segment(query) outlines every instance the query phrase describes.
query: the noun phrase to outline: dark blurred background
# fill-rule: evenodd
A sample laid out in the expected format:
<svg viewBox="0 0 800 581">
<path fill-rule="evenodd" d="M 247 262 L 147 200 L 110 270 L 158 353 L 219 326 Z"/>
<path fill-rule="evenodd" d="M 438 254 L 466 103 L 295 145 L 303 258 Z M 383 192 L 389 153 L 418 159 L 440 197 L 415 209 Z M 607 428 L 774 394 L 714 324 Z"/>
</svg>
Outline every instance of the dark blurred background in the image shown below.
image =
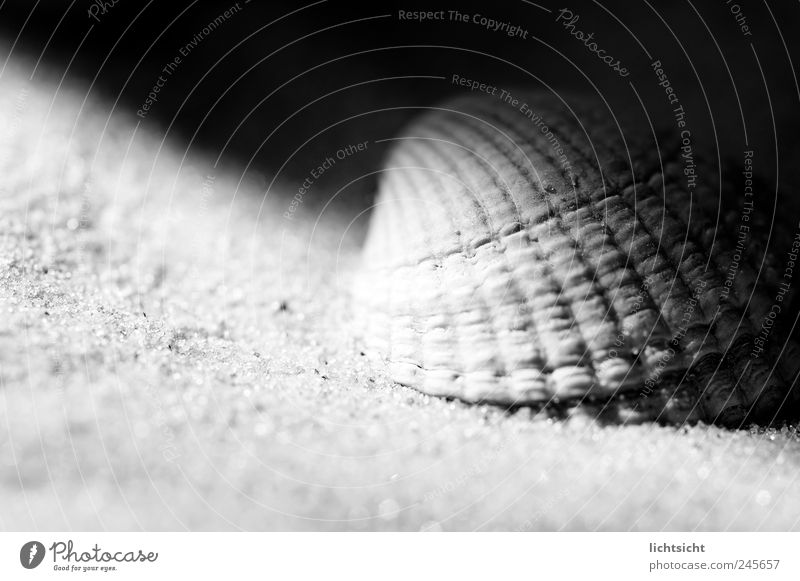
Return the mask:
<svg viewBox="0 0 800 581">
<path fill-rule="evenodd" d="M 637 92 L 655 125 L 675 129 L 668 102 L 649 64 L 659 58 L 685 108 L 696 147 L 720 151 L 725 159 L 741 160 L 743 149 L 756 149 L 756 167 L 768 183 L 797 180 L 798 84 L 791 60 L 797 56 L 800 7 L 796 2 L 652 2 L 571 2 L 565 5 L 521 0 L 485 2 L 388 2 L 365 4 L 333 0 L 319 2 L 137 1 L 7 0 L 0 5 L 0 51 L 42 62 L 35 75 L 84 81 L 92 96 L 112 102 L 136 115 L 161 74 L 167 80 L 141 123 L 164 129 L 179 142 L 222 156 L 222 163 L 248 164 L 269 175 L 281 168 L 280 179 L 301 181 L 318 162 L 346 144 L 391 136 L 417 109 L 466 90 L 451 83 L 452 74 L 503 87 L 533 87 L 603 96 L 613 108 L 645 117 Z M 455 10 L 470 16 L 477 14 L 526 29 L 528 38 L 512 37 L 472 22 L 400 20 L 398 10 Z M 631 74 L 622 79 L 555 20 L 559 9 L 567 8 L 580 17 L 574 28 L 593 34 L 598 45 L 623 63 Z M 325 178 L 334 189 L 377 167 L 383 151 L 375 144 L 353 164 L 342 164 Z M 369 180 L 361 180 L 353 195 L 369 196 Z M 167 78 L 163 70 L 177 55 L 183 60 Z"/>
</svg>

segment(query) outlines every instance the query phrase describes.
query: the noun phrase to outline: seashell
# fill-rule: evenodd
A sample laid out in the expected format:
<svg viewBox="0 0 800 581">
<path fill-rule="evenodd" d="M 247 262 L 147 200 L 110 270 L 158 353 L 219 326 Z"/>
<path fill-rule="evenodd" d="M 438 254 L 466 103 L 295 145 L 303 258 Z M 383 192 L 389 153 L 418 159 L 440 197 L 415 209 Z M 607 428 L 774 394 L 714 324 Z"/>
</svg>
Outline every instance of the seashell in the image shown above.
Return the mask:
<svg viewBox="0 0 800 581">
<path fill-rule="evenodd" d="M 353 288 L 356 324 L 367 352 L 385 359 L 394 380 L 432 395 L 510 406 L 537 405 L 559 414 L 590 414 L 610 421 L 713 422 L 734 427 L 750 421 L 768 422 L 795 400 L 791 388 L 798 373 L 798 347 L 776 327 L 762 352 L 754 344 L 773 305 L 779 273 L 761 273 L 767 239 L 750 231 L 745 252 L 739 239 L 740 201 L 732 204 L 715 181 L 717 169 L 698 164 L 692 187 L 678 143 L 659 144 L 652 132 L 623 125 L 605 109 L 587 101 L 566 102 L 554 95 L 530 94 L 517 109 L 487 96 L 461 98 L 426 113 L 398 137 L 384 166 L 360 267 Z M 720 215 L 725 203 L 733 209 Z"/>
</svg>

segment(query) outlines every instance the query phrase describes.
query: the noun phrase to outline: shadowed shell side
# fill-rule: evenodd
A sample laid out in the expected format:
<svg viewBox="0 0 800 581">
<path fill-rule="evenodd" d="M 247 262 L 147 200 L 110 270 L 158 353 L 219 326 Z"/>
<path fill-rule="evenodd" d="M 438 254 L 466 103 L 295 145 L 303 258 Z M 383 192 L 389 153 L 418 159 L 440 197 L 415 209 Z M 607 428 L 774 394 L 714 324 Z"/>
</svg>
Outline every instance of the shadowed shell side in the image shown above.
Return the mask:
<svg viewBox="0 0 800 581">
<path fill-rule="evenodd" d="M 615 117 L 597 105 L 566 103 L 553 95 L 529 95 L 517 109 L 487 96 L 457 100 L 426 113 L 398 139 L 384 169 L 354 290 L 356 322 L 367 349 L 386 360 L 394 380 L 425 392 L 475 402 L 577 409 L 618 421 L 651 420 L 673 423 L 701 420 L 735 426 L 749 420 L 770 421 L 793 396 L 790 389 L 799 369 L 798 349 L 776 329 L 764 349 L 755 340 L 771 310 L 779 275 L 763 267 L 767 244 L 748 231 L 748 253 L 741 250 L 738 210 L 724 211 L 725 199 L 710 168 L 691 180 L 677 146 L 658 145 L 652 133 L 619 126 Z"/>
</svg>

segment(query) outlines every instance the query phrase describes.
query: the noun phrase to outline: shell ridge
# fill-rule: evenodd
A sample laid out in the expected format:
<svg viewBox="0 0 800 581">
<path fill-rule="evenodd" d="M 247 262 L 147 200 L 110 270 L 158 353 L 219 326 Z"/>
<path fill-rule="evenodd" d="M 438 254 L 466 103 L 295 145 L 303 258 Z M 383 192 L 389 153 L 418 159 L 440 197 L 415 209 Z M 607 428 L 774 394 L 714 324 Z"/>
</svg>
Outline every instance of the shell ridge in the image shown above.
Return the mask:
<svg viewBox="0 0 800 581">
<path fill-rule="evenodd" d="M 533 164 L 530 156 L 539 157 L 545 155 L 529 141 L 518 136 L 516 129 L 512 127 L 506 128 L 515 138 L 510 140 L 515 143 L 522 143 L 526 145 L 525 149 L 519 148 L 527 163 Z M 630 265 L 633 267 L 631 271 L 638 277 L 638 285 L 640 290 L 643 288 L 649 303 L 657 307 L 659 303 L 653 295 L 649 292 L 648 286 L 643 284 L 644 280 L 640 272 L 635 269 L 635 265 Z M 629 268 L 630 256 L 630 252 L 624 252 L 615 235 L 612 239 L 614 245 L 613 249 L 626 258 L 625 268 Z M 588 205 L 593 217 L 601 223 L 605 222 L 598 217 L 595 208 Z M 675 333 L 671 329 L 667 320 L 662 318 L 671 338 Z M 548 158 L 552 161 L 552 157 Z M 612 231 L 612 235 L 616 234 Z"/>
<path fill-rule="evenodd" d="M 622 321 L 622 317 L 618 313 L 613 301 L 597 278 L 597 264 L 584 244 L 579 237 L 571 233 L 558 219 L 552 222 L 559 228 L 561 235 L 569 238 L 575 245 L 581 265 L 587 272 L 591 272 L 592 276 L 590 283 L 591 289 L 598 298 L 602 300 L 603 313 L 602 325 L 608 318 L 610 323 L 619 325 Z M 516 158 L 518 153 L 530 163 L 534 163 L 508 135 L 503 135 L 516 146 L 517 152 L 514 152 L 502 151 L 499 139 L 486 129 L 476 127 L 475 129 L 485 143 L 492 147 L 499 153 L 506 155 L 518 173 L 523 174 L 532 188 L 531 176 L 523 171 L 523 167 Z M 612 339 L 612 344 L 606 345 L 606 349 L 613 353 L 625 352 L 629 365 L 636 365 L 636 358 L 630 349 L 614 348 Z M 589 204 L 585 207 L 590 211 L 590 216 L 594 219 L 593 224 L 600 225 Z M 602 362 L 603 357 L 597 357 L 596 361 Z M 628 380 L 627 373 L 622 382 Z M 609 338 L 613 339 L 613 331 Z M 591 298 L 587 295 L 586 299 Z"/>
<path fill-rule="evenodd" d="M 461 189 L 461 194 L 471 189 L 469 184 L 458 177 L 463 174 L 455 172 L 442 171 L 447 169 L 442 162 L 437 148 L 432 141 L 423 139 L 417 142 L 416 151 L 405 151 L 406 155 L 422 168 L 430 171 L 431 180 L 439 184 L 437 202 L 453 220 L 456 216 L 449 188 L 443 182 L 445 175 L 458 183 Z M 452 370 L 457 379 L 465 377 L 470 355 L 474 356 L 462 333 L 456 333 L 457 364 Z M 470 293 L 470 298 L 478 301 L 475 307 L 460 312 L 462 316 L 466 315 L 467 320 L 471 319 L 475 312 L 487 314 L 490 310 L 490 306 L 483 297 L 475 293 Z M 459 313 L 456 307 L 465 305 L 454 305 L 442 300 L 447 309 L 448 317 L 452 320 L 455 315 Z M 467 242 L 459 233 L 458 237 L 458 246 L 462 252 L 468 248 Z M 460 381 L 459 386 L 461 397 L 465 397 L 464 389 L 469 387 L 465 381 Z M 438 263 L 443 264 L 445 259 L 434 250 L 434 260 Z M 439 162 L 435 170 L 431 167 L 430 159 Z M 471 204 L 474 211 L 481 212 L 480 206 Z M 482 320 L 492 320 L 492 316 L 483 316 Z M 456 256 L 458 252 L 448 253 L 448 257 Z M 498 346 L 494 345 L 493 352 L 499 352 Z M 434 249 L 434 245 L 428 243 L 427 248 Z M 453 228 L 457 228 L 458 223 L 453 221 Z M 425 159 L 422 155 L 423 151 L 427 154 Z M 440 279 L 440 287 L 445 286 Z M 491 337 L 496 340 L 496 333 Z M 472 196 L 465 196 L 471 200 Z M 444 296 L 450 296 L 447 292 Z"/>
<path fill-rule="evenodd" d="M 560 290 L 556 302 L 560 302 L 562 295 L 572 314 L 572 322 L 581 338 L 584 351 L 580 359 L 588 359 L 592 372 L 593 383 L 604 384 L 599 378 L 597 365 L 605 362 L 608 355 L 589 348 L 589 344 L 596 344 L 602 340 L 604 334 L 598 333 L 590 334 L 583 329 L 584 323 L 573 303 L 580 303 L 582 307 L 596 298 L 602 302 L 603 322 L 610 316 L 612 323 L 619 322 L 615 310 L 594 276 L 589 281 L 589 285 L 582 300 L 574 297 L 570 300 L 566 296 L 567 280 L 557 274 L 558 269 L 551 264 L 549 273 Z M 508 160 L 511 168 L 519 174 L 522 174 L 521 168 L 510 156 L 509 152 L 503 150 L 489 130 L 470 123 L 468 128 L 481 139 L 476 139 L 466 131 L 464 135 L 459 135 L 450 128 L 441 128 L 455 139 L 466 142 L 474 142 L 480 150 L 478 156 L 482 163 L 490 165 L 489 158 L 504 158 Z M 578 252 L 572 254 L 571 261 L 577 261 L 579 268 L 569 268 L 570 271 L 582 270 L 584 273 L 592 271 L 581 246 L 578 240 L 572 237 L 557 217 L 552 222 L 562 237 L 570 242 Z M 514 204 L 513 198 L 508 190 L 508 180 L 504 179 L 500 182 L 499 171 L 490 172 L 496 186 L 508 203 Z M 550 258 L 539 248 L 542 258 L 550 264 Z M 611 344 L 603 345 L 606 351 L 611 351 Z M 529 175 L 524 177 L 531 184 Z M 501 128 L 493 127 L 497 131 L 502 132 Z M 610 338 L 613 344 L 613 332 Z M 629 359 L 634 359 L 631 353 Z M 605 337 L 607 344 L 609 337 Z"/>
<path fill-rule="evenodd" d="M 595 160 L 590 159 L 587 154 L 574 144 L 572 140 L 568 139 L 563 135 L 561 130 L 562 124 L 558 123 L 554 123 L 548 119 L 549 126 L 551 130 L 555 129 L 564 142 L 569 146 L 573 153 L 577 153 L 578 157 L 589 163 L 579 165 L 580 170 L 583 170 L 584 177 L 590 177 L 585 175 L 589 170 L 589 168 L 594 169 L 594 163 L 596 160 L 599 164 L 600 155 L 595 152 Z M 668 300 L 675 298 L 673 293 L 674 285 L 674 281 L 670 288 L 661 294 L 655 297 L 650 293 L 653 300 L 659 305 L 660 315 L 664 315 L 664 308 Z M 647 226 L 641 219 L 627 201 L 618 196 L 617 197 L 620 201 L 626 203 L 628 210 L 632 215 L 631 217 L 635 220 L 634 225 L 634 231 L 637 224 L 645 231 L 645 235 L 651 239 L 653 238 L 653 234 Z M 611 186 L 613 191 L 618 191 L 621 189 L 618 181 L 611 179 L 609 185 L 601 177 L 595 180 L 601 183 L 604 189 L 604 193 L 608 193 L 608 186 Z M 666 268 L 671 268 L 672 272 L 682 279 L 684 278 L 682 272 L 662 251 L 661 256 L 667 259 Z M 674 328 L 674 321 L 671 325 L 669 318 L 664 318 L 670 333 L 672 340 L 676 335 Z M 652 374 L 652 369 L 659 369 L 659 365 L 663 360 L 660 356 L 658 361 L 653 361 L 651 365 L 645 365 L 651 370 L 649 374 Z M 691 365 L 684 365 L 680 364 L 684 378 L 691 373 Z M 683 296 L 684 301 L 687 293 L 688 286 L 684 280 L 681 287 L 677 287 Z M 544 145 L 544 155 L 548 155 L 554 164 L 554 156 L 550 153 L 550 149 L 545 141 Z M 714 381 L 713 373 L 711 377 L 706 378 L 708 384 L 720 384 L 720 381 Z M 541 136 L 534 132 L 533 140 L 540 142 L 544 141 Z M 647 273 L 641 269 L 635 268 L 642 277 L 646 274 L 653 276 L 653 272 Z M 540 147 L 532 146 L 536 154 L 542 155 L 543 152 L 539 151 Z M 561 118 L 563 114 L 556 114 L 551 117 L 557 120 Z M 632 257 L 632 252 L 627 252 L 628 257 Z M 714 350 L 714 345 L 710 345 L 706 346 Z M 514 127 L 509 125 L 509 129 L 514 131 Z M 716 343 L 716 337 L 714 337 L 712 342 Z M 636 260 L 634 260 L 634 267 L 637 266 Z M 652 257 L 648 256 L 643 259 L 645 260 Z M 527 140 L 522 140 L 524 144 Z M 719 375 L 724 375 L 724 371 Z M 612 179 L 615 176 L 611 174 Z M 716 351 L 722 351 L 717 348 Z M 707 331 L 705 336 L 708 337 Z M 638 263 L 643 265 L 643 262 Z M 648 341 L 651 334 L 648 337 Z"/>
<path fill-rule="evenodd" d="M 471 178 L 469 183 L 463 184 L 465 189 L 454 196 L 452 194 L 444 197 L 445 203 L 450 207 L 464 202 L 464 192 L 470 192 L 467 196 L 469 204 L 480 211 L 484 216 L 484 220 L 489 224 L 488 214 L 478 201 L 480 190 L 476 189 L 480 184 L 475 184 Z M 440 151 L 438 147 L 434 147 L 432 143 L 426 143 L 425 148 L 433 160 L 448 170 L 445 174 L 472 176 L 470 172 L 461 171 L 457 166 L 453 166 L 451 160 Z M 527 316 L 526 325 L 533 348 L 538 352 L 542 349 L 542 342 L 539 336 L 537 327 L 531 318 Z M 495 322 L 501 320 L 497 312 L 493 312 L 491 306 L 486 298 L 484 286 L 479 284 L 477 296 L 481 297 L 483 310 L 489 313 L 488 321 Z M 501 328 L 494 327 L 493 337 L 495 341 L 499 341 Z M 471 250 L 469 243 L 465 241 L 462 247 L 464 251 Z M 449 143 L 450 146 L 459 147 L 457 143 Z M 498 344 L 497 352 L 504 353 Z M 490 230 L 492 240 L 497 239 Z M 441 176 L 437 175 L 435 179 L 441 180 Z M 441 191 L 449 191 L 444 186 Z M 536 370 L 536 367 L 531 367 L 531 370 Z M 452 200 L 455 196 L 458 200 Z"/>
<path fill-rule="evenodd" d="M 662 210 L 662 217 L 673 219 L 678 227 L 686 232 L 679 259 L 673 259 L 669 256 L 672 265 L 692 291 L 692 297 L 706 296 L 719 297 L 713 293 L 722 289 L 722 283 L 720 274 L 721 266 L 712 251 L 700 240 L 696 239 L 690 227 L 691 221 L 683 220 L 673 212 L 666 198 L 666 184 L 670 181 L 659 159 L 660 167 L 650 168 L 650 175 L 634 182 L 621 191 L 629 207 L 635 208 L 630 199 L 637 200 L 636 187 L 652 189 L 652 197 L 663 202 L 659 206 Z M 713 330 L 714 338 L 725 345 L 724 349 L 720 346 L 706 345 L 704 350 L 711 349 L 719 353 L 721 359 L 725 359 L 732 374 L 741 376 L 742 367 L 747 367 L 747 363 L 730 359 L 729 354 L 730 347 L 738 335 L 745 338 L 753 333 L 752 323 L 745 309 L 739 309 L 734 305 L 722 303 L 718 300 L 712 300 L 711 308 L 717 307 L 713 317 L 709 316 L 708 305 L 704 306 L 702 301 L 698 300 L 697 305 L 706 329 L 700 344 L 704 344 L 709 330 Z M 691 256 L 685 254 L 687 243 L 693 243 L 707 264 L 711 262 L 716 268 L 705 272 L 709 275 L 703 281 L 686 272 Z M 716 325 L 721 306 L 730 308 L 730 315 L 739 318 L 731 334 L 730 329 Z M 745 389 L 743 381 L 735 380 L 731 391 L 736 392 L 742 401 L 752 403 L 754 396 L 751 390 Z M 652 236 L 654 225 L 659 225 L 658 216 L 647 217 L 645 210 L 635 212 Z M 592 161 L 585 150 L 574 144 L 567 131 L 563 138 L 591 167 Z M 661 177 L 664 195 L 658 196 L 658 188 L 651 188 L 650 183 L 657 176 Z M 707 383 L 713 381 L 713 375 L 727 373 L 721 367 L 725 362 L 720 359 L 720 363 L 707 379 Z M 659 248 L 662 244 L 664 224 L 662 224 L 659 239 Z M 607 148 L 608 144 L 599 139 L 599 148 Z M 707 290 L 708 278 L 712 279 L 715 284 Z M 688 332 L 692 329 L 691 321 L 683 327 Z M 685 376 L 691 373 L 694 366 L 690 366 Z M 596 123 L 591 126 L 596 129 L 602 124 Z M 746 327 L 743 331 L 740 326 L 745 321 Z M 695 338 L 700 332 L 694 332 Z"/>
<path fill-rule="evenodd" d="M 659 236 L 658 245 L 654 253 L 645 257 L 639 257 L 646 261 L 656 255 L 665 259 L 666 263 L 665 267 L 677 274 L 682 284 L 678 289 L 681 295 L 675 296 L 673 292 L 674 284 L 667 292 L 667 296 L 672 299 L 689 300 L 687 291 L 691 288 L 691 284 L 686 278 L 679 264 L 670 257 L 666 251 L 659 249 L 663 246 Z M 655 238 L 652 228 L 646 222 L 640 211 L 636 208 L 636 204 L 632 204 L 622 196 L 622 188 L 612 172 L 609 177 L 613 180 L 611 184 L 613 191 L 619 192 L 619 199 L 625 203 L 628 210 L 636 217 L 636 225 L 641 225 L 645 235 L 651 240 Z M 558 131 L 561 138 L 581 160 L 588 162 L 579 166 L 582 168 L 594 168 L 594 164 L 600 162 L 599 154 L 593 159 L 569 138 L 561 133 L 561 124 L 551 122 L 550 127 Z M 708 322 L 708 316 L 702 312 L 702 305 L 699 305 L 703 320 Z M 607 146 L 600 140 L 599 149 Z M 661 271 L 648 274 L 657 276 Z M 676 333 L 671 327 L 671 332 L 674 338 Z M 554 118 L 558 118 L 562 115 L 554 115 Z M 632 187 L 636 188 L 635 181 Z M 595 141 L 590 135 L 590 140 Z M 671 322 L 670 327 L 675 326 Z"/>
<path fill-rule="evenodd" d="M 769 345 L 755 362 L 748 356 L 772 279 L 755 277 L 752 261 L 771 250 L 755 241 L 745 260 L 739 260 L 736 239 L 713 230 L 713 216 L 732 227 L 739 223 L 736 211 L 719 214 L 723 201 L 704 180 L 701 191 L 686 191 L 675 143 L 663 149 L 642 126 L 629 133 L 604 107 L 581 104 L 575 110 L 548 97 L 526 96 L 535 117 L 486 97 L 470 97 L 422 116 L 408 131 L 418 140 L 400 141 L 386 158 L 416 166 L 398 172 L 380 186 L 379 200 L 395 195 L 398 201 L 376 208 L 374 225 L 385 230 L 368 238 L 370 260 L 358 280 L 367 299 L 358 306 L 378 311 L 365 317 L 378 344 L 388 346 L 393 378 L 431 394 L 507 404 L 539 404 L 608 410 L 609 418 L 676 422 L 705 419 L 733 426 L 751 417 L 765 417 L 793 394 L 782 378 L 799 373 Z M 727 295 L 721 295 L 723 282 L 734 257 L 741 272 Z M 780 370 L 770 369 L 769 361 L 781 363 Z"/>
<path fill-rule="evenodd" d="M 685 379 L 698 374 L 705 393 L 710 396 L 706 400 L 716 402 L 711 414 L 720 415 L 725 409 L 740 408 L 746 399 L 741 389 L 737 388 L 738 382 L 732 380 L 733 370 L 723 364 L 724 350 L 720 347 L 718 331 L 710 322 L 708 314 L 703 311 L 703 305 L 697 301 L 690 312 L 687 308 L 695 297 L 689 278 L 682 267 L 684 263 L 674 260 L 662 247 L 663 230 L 658 237 L 658 244 L 653 254 L 639 257 L 638 264 L 649 264 L 651 260 L 664 259 L 666 264 L 663 270 L 655 272 L 655 263 L 650 265 L 651 271 L 646 275 L 656 278 L 664 272 L 670 271 L 671 282 L 668 289 L 662 288 L 658 303 L 662 313 L 666 315 L 673 313 L 672 309 L 664 311 L 669 302 L 682 303 L 683 308 L 675 308 L 674 320 L 666 319 L 671 330 L 673 344 L 681 334 L 682 340 L 689 339 L 684 342 L 683 351 L 689 353 L 694 343 L 700 343 L 696 353 L 714 353 L 719 363 L 712 368 L 708 365 L 697 365 L 697 360 L 685 366 L 679 386 Z M 616 172 L 609 172 L 608 180 L 615 191 L 619 192 L 618 199 L 627 205 L 635 226 L 641 225 L 650 240 L 655 239 L 652 220 L 648 220 L 641 208 L 646 203 L 637 196 L 637 182 L 634 174 L 632 183 L 623 189 L 624 182 L 618 180 Z M 605 125 L 596 121 L 592 125 L 592 135 L 587 134 L 594 154 L 593 158 L 569 137 L 570 131 L 562 131 L 562 125 L 558 123 L 551 124 L 576 155 L 588 163 L 579 165 L 583 168 L 594 168 L 595 163 L 600 164 L 604 153 L 611 159 L 615 154 L 606 141 L 593 138 Z M 724 403 L 719 403 L 719 392 L 728 392 Z M 629 187 L 632 191 L 634 203 L 624 193 Z M 630 155 L 631 151 L 623 135 L 624 150 Z M 637 162 L 632 157 L 630 166 L 632 175 Z M 659 167 L 652 171 L 658 171 L 661 165 L 661 158 L 655 153 L 649 157 L 658 157 Z M 699 318 L 703 325 L 692 325 Z M 675 334 L 676 321 L 681 332 Z M 643 188 L 642 194 L 653 193 Z M 649 152 L 647 147 L 638 151 Z M 666 212 L 666 204 L 660 204 Z M 642 269 L 640 273 L 644 276 L 646 271 Z M 595 150 L 594 141 L 599 144 Z M 688 226 L 684 224 L 688 236 Z"/>
</svg>

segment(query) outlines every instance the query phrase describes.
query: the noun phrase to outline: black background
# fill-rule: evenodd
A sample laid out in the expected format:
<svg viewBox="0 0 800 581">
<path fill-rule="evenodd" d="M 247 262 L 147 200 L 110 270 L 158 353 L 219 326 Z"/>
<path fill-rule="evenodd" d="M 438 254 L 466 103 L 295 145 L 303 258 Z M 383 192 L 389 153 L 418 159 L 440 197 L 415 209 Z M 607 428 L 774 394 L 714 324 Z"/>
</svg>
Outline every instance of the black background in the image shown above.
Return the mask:
<svg viewBox="0 0 800 581">
<path fill-rule="evenodd" d="M 724 0 L 709 2 L 571 2 L 565 5 L 545 3 L 551 14 L 524 1 L 392 3 L 361 4 L 332 0 L 315 3 L 250 1 L 206 38 L 185 58 L 143 123 L 164 128 L 182 144 L 219 153 L 224 146 L 223 160 L 273 170 L 285 165 L 281 175 L 301 178 L 315 162 L 348 143 L 391 136 L 417 109 L 464 90 L 449 82 L 453 73 L 503 87 L 522 87 L 601 96 L 615 109 L 649 116 L 655 125 L 675 128 L 669 106 L 639 42 L 654 58 L 661 60 L 687 112 L 696 148 L 721 152 L 723 159 L 741 161 L 743 149 L 755 149 L 759 173 L 770 183 L 795 183 L 798 88 L 790 58 L 796 60 L 800 9 L 792 2 L 739 2 L 753 36 L 744 36 Z M 230 2 L 119 1 L 95 22 L 87 13 L 93 1 L 42 1 L 35 3 L 11 0 L 0 7 L 1 48 L 41 63 L 35 75 L 83 81 L 95 97 L 136 113 L 164 67 L 205 26 L 234 4 Z M 397 10 L 457 9 L 520 25 L 529 31 L 528 39 L 512 38 L 471 23 L 400 21 Z M 581 16 L 577 29 L 595 33 L 597 44 L 623 62 L 632 74 L 621 79 L 555 21 L 555 12 L 564 6 Z M 366 157 L 367 166 L 378 165 L 382 150 L 374 146 Z M 418 78 L 427 75 L 447 77 L 443 80 Z M 644 102 L 644 110 L 631 84 Z"/>
</svg>

